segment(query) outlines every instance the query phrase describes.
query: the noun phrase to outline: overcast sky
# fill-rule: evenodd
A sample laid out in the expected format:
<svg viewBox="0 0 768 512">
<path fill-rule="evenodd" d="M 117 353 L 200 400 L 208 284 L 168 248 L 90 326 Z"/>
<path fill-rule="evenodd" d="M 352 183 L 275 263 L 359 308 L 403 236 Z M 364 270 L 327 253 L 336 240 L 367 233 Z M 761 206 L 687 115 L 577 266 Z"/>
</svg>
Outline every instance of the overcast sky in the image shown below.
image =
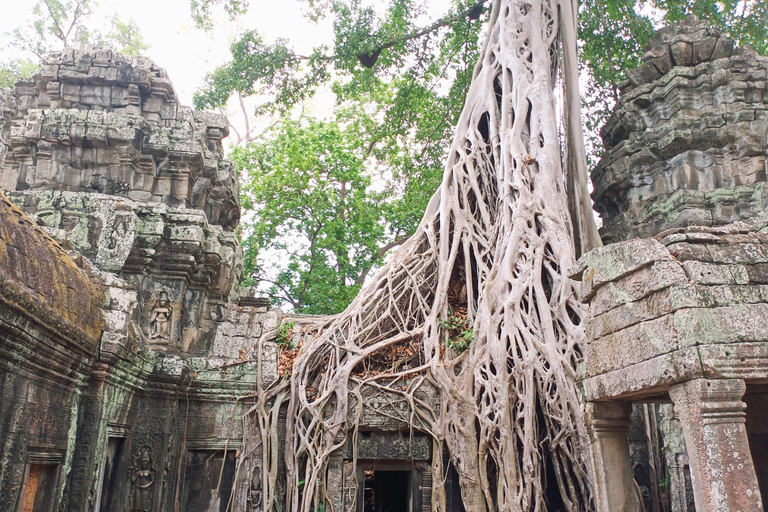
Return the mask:
<svg viewBox="0 0 768 512">
<path fill-rule="evenodd" d="M 238 30 L 236 25 L 221 26 L 210 35 L 193 28 L 188 0 L 99 0 L 98 14 L 116 12 L 123 21 L 134 18 L 145 40 L 151 47 L 145 54 L 167 70 L 183 103 L 191 105 L 192 93 L 202 85 L 205 74 L 228 59 L 228 39 Z M 297 50 L 301 51 L 329 38 L 332 32 L 328 24 L 319 26 L 301 17 L 301 4 L 295 0 L 251 0 L 251 10 L 242 26 L 255 27 L 269 40 L 279 36 L 290 39 Z M 37 0 L 9 0 L 4 3 L 0 20 L 0 37 L 6 38 L 6 33 L 31 20 L 31 11 Z"/>
<path fill-rule="evenodd" d="M 229 39 L 237 32 L 238 26 L 221 20 L 219 27 L 211 34 L 195 29 L 190 16 L 189 0 L 98 0 L 98 12 L 101 16 L 115 11 L 123 21 L 134 18 L 145 40 L 151 47 L 145 54 L 167 70 L 183 104 L 191 105 L 193 92 L 202 85 L 206 73 L 228 60 Z M 297 51 L 305 52 L 319 43 L 331 41 L 332 29 L 329 23 L 318 25 L 309 21 L 302 16 L 302 3 L 297 0 L 250 0 L 250 9 L 246 18 L 240 22 L 241 27 L 256 28 L 268 41 L 280 36 L 289 39 Z M 31 17 L 31 11 L 37 0 L 4 0 L 0 20 L 0 37 L 5 37 L 6 33 L 28 21 Z M 438 13 L 448 6 L 450 0 L 430 0 L 430 6 Z"/>
</svg>

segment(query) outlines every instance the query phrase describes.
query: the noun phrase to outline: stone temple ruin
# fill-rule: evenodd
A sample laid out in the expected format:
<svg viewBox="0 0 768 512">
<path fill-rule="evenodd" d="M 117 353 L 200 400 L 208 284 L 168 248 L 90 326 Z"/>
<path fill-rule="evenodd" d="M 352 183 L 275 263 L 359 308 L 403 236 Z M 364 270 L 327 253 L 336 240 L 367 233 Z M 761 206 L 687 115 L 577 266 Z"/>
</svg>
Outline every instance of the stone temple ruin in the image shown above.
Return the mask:
<svg viewBox="0 0 768 512">
<path fill-rule="evenodd" d="M 240 219 L 238 180 L 220 145 L 228 133 L 226 118 L 181 107 L 166 73 L 148 60 L 85 46 L 46 57 L 38 74 L 0 95 L 0 268 L 0 511 L 261 511 L 264 470 L 260 451 L 259 430 L 242 416 L 259 403 L 258 390 L 279 378 L 281 349 L 276 334 L 283 313 L 239 285 L 243 257 L 234 231 Z M 707 25 L 691 19 L 660 31 L 652 40 L 641 68 L 629 72 L 620 103 L 603 133 L 607 151 L 593 174 L 595 205 L 605 221 L 601 233 L 606 245 L 583 256 L 575 272 L 590 312 L 579 380 L 592 447 L 595 508 L 600 511 L 688 510 L 763 511 L 761 496 L 768 495 L 768 394 L 768 60 L 734 44 Z M 359 438 L 338 450 L 328 465 L 329 511 L 431 510 L 433 446 L 427 434 L 407 428 L 407 412 L 381 394 L 365 391 Z M 454 472 L 445 481 L 448 511 L 463 511 Z M 426 387 L 419 399 L 436 401 Z M 359 464 L 349 464 L 354 449 Z"/>
</svg>

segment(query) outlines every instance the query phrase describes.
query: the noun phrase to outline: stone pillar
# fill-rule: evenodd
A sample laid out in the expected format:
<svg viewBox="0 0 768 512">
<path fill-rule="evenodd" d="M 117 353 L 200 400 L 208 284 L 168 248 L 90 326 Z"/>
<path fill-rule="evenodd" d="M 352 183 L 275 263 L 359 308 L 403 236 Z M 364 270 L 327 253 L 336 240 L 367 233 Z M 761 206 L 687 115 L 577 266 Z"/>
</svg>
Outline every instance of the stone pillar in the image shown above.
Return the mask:
<svg viewBox="0 0 768 512">
<path fill-rule="evenodd" d="M 633 409 L 630 402 L 592 402 L 587 404 L 587 416 L 595 478 L 595 501 L 598 512 L 638 512 L 640 507 L 632 474 L 628 439 L 630 416 Z"/>
<path fill-rule="evenodd" d="M 705 379 L 696 379 L 669 387 L 669 394 L 674 404 L 674 409 L 682 424 L 689 460 L 696 510 L 710 512 L 763 512 L 761 497 L 749 447 L 745 424 L 745 405 L 741 399 L 746 389 L 744 381 L 736 379 L 711 380 Z"/>
</svg>

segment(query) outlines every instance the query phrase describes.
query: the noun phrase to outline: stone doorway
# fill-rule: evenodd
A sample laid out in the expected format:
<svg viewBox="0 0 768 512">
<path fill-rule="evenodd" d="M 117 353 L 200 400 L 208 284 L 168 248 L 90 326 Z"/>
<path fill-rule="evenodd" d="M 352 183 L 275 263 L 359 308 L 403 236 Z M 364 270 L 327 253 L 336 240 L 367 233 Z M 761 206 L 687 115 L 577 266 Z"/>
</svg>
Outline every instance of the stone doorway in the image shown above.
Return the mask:
<svg viewBox="0 0 768 512">
<path fill-rule="evenodd" d="M 415 471 L 377 470 L 364 471 L 364 495 L 363 512 L 408 512 L 416 510 L 414 487 Z"/>
<path fill-rule="evenodd" d="M 430 510 L 431 496 L 431 476 L 428 465 L 422 462 L 406 461 L 360 460 L 355 469 L 351 461 L 345 461 L 346 479 L 349 485 L 343 510 L 347 512 L 422 512 Z"/>
<path fill-rule="evenodd" d="M 50 512 L 53 508 L 55 493 L 57 485 L 58 465 L 48 464 L 38 464 L 32 463 L 29 468 L 27 479 L 22 498 L 20 512 Z"/>
</svg>

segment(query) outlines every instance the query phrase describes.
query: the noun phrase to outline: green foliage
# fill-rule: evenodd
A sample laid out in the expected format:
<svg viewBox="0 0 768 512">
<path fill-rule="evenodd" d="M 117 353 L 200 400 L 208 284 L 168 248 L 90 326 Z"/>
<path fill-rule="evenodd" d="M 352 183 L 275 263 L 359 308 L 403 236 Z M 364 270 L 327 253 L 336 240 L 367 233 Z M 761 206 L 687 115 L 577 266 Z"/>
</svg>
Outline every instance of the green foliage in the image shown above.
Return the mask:
<svg viewBox="0 0 768 512">
<path fill-rule="evenodd" d="M 386 194 L 375 190 L 363 157 L 362 143 L 352 127 L 344 128 L 333 122 L 322 122 L 307 118 L 280 124 L 266 141 L 252 143 L 233 151 L 232 159 L 243 180 L 242 205 L 251 212 L 245 216 L 243 226 L 247 282 L 269 286 L 267 290 L 275 300 L 288 303 L 298 312 L 321 314 L 335 313 L 342 309 L 354 298 L 367 272 L 382 261 L 389 241 L 399 234 L 385 229 L 388 206 Z"/>
<path fill-rule="evenodd" d="M 117 15 L 113 15 L 110 19 L 110 29 L 106 34 L 96 31 L 92 33 L 92 37 L 88 42 L 101 46 L 109 46 L 122 53 L 132 56 L 136 56 L 141 54 L 151 47 L 144 40 L 135 21 L 131 19 L 126 22 L 119 19 Z"/>
<path fill-rule="evenodd" d="M 0 87 L 12 88 L 17 80 L 23 78 L 30 78 L 38 68 L 36 64 L 29 59 L 21 58 L 13 60 L 6 64 L 0 64 Z"/>
<path fill-rule="evenodd" d="M 32 11 L 33 16 L 29 23 L 6 34 L 7 44 L 19 50 L 32 53 L 41 58 L 48 53 L 70 47 L 75 42 L 86 42 L 98 46 L 106 46 L 126 54 L 135 56 L 149 49 L 142 36 L 134 20 L 123 21 L 113 14 L 108 20 L 108 28 L 106 32 L 88 25 L 91 20 L 97 6 L 94 0 L 38 0 Z M 8 61 L 0 62 L 0 87 L 12 87 L 17 79 L 31 77 L 37 69 L 37 65 L 31 60 L 26 58 L 16 58 Z"/>
<path fill-rule="evenodd" d="M 275 340 L 278 346 L 285 349 L 289 349 L 293 348 L 292 340 L 294 332 L 295 322 L 291 321 L 289 322 L 281 322 L 281 323 L 277 330 L 276 338 Z"/>
<path fill-rule="evenodd" d="M 458 314 L 449 314 L 447 317 L 438 321 L 438 325 L 447 331 L 448 334 L 445 346 L 460 354 L 467 350 L 475 338 L 475 334 L 466 317 Z"/>
<path fill-rule="evenodd" d="M 208 75 L 206 87 L 195 95 L 196 108 L 222 108 L 232 96 L 259 98 L 254 114 L 287 116 L 321 88 L 329 88 L 335 96 L 334 121 L 347 149 L 354 146 L 355 173 L 381 184 L 377 190 L 387 190 L 386 201 L 372 193 L 370 185 L 353 180 L 359 203 L 377 214 L 364 213 L 361 227 L 322 231 L 321 244 L 307 241 L 319 226 L 306 220 L 325 216 L 293 215 L 294 200 L 286 197 L 278 206 L 266 196 L 273 193 L 283 198 L 283 185 L 296 197 L 318 198 L 297 187 L 322 185 L 317 195 L 328 198 L 327 182 L 307 179 L 300 183 L 287 171 L 274 174 L 259 173 L 255 167 L 275 164 L 276 155 L 297 153 L 276 147 L 273 139 L 237 153 L 241 169 L 249 169 L 243 205 L 257 208 L 253 228 L 244 232 L 253 237 L 246 241 L 253 279 L 266 278 L 272 282 L 274 295 L 307 312 L 332 313 L 346 305 L 362 281 L 356 278 L 381 261 L 374 247 L 384 247 L 415 230 L 429 199 L 439 184 L 453 131 L 463 105 L 479 50 L 480 31 L 489 14 L 488 1 L 453 0 L 448 11 L 431 23 L 425 21 L 426 0 L 390 0 L 378 3 L 362 0 L 305 0 L 306 14 L 310 20 L 331 19 L 335 36 L 331 45 L 317 47 L 306 55 L 298 54 L 287 39 L 268 41 L 255 30 L 246 31 L 231 47 L 232 60 Z M 694 13 L 720 26 L 725 33 L 764 52 L 766 45 L 767 8 L 765 2 L 725 0 L 588 0 L 580 5 L 579 27 L 581 56 L 588 71 L 588 84 L 584 96 L 589 154 L 593 166 L 602 148 L 598 133 L 618 98 L 618 84 L 625 79 L 624 70 L 641 64 L 642 51 L 656 27 Z M 211 9 L 220 6 L 233 18 L 249 7 L 244 0 L 190 0 L 197 25 L 210 28 Z M 286 252 L 285 265 L 266 272 L 267 261 L 255 256 L 269 248 Z M 296 231 L 305 240 L 297 246 L 287 243 L 288 232 Z M 339 156 L 334 149 L 316 147 L 320 154 Z M 661 20 L 650 19 L 653 8 L 660 12 Z M 320 137 L 312 140 L 320 144 L 336 139 Z M 339 213 L 341 202 L 326 210 Z M 295 130 L 297 125 L 289 122 L 283 130 Z M 354 241 L 353 231 L 367 238 Z M 377 173 L 363 173 L 364 167 Z"/>
<path fill-rule="evenodd" d="M 38 0 L 32 11 L 32 18 L 28 24 L 13 30 L 10 35 L 10 45 L 22 50 L 31 52 L 40 57 L 50 52 L 70 47 L 75 42 L 86 42 L 96 45 L 106 45 L 124 53 L 135 55 L 150 48 L 143 39 L 134 20 L 124 22 L 114 15 L 109 18 L 107 32 L 89 25 L 98 4 L 93 0 Z"/>
<path fill-rule="evenodd" d="M 231 46 L 232 60 L 209 75 L 206 87 L 195 95 L 196 108 L 218 108 L 236 94 L 263 100 L 255 109 L 255 115 L 276 114 L 284 116 L 322 87 L 328 87 L 337 98 L 333 119 L 328 125 L 310 124 L 324 129 L 335 124 L 342 138 L 353 179 L 334 177 L 355 191 L 343 201 L 348 207 L 361 208 L 355 220 L 347 209 L 348 228 L 320 230 L 322 250 L 311 253 L 319 244 L 306 241 L 284 261 L 290 262 L 282 271 L 265 272 L 265 261 L 257 262 L 258 248 L 279 248 L 290 252 L 285 237 L 289 229 L 303 234 L 305 239 L 316 229 L 305 221 L 287 217 L 292 200 L 274 208 L 266 195 L 276 193 L 287 185 L 293 197 L 321 195 L 328 198 L 327 181 L 307 180 L 301 186 L 321 186 L 317 192 L 300 192 L 293 182 L 286 185 L 274 175 L 253 177 L 256 169 L 282 150 L 270 142 L 235 152 L 241 169 L 249 169 L 243 205 L 257 207 L 254 231 L 244 230 L 253 276 L 266 276 L 273 284 L 275 294 L 305 312 L 336 313 L 352 299 L 370 269 L 379 264 L 388 247 L 415 231 L 429 199 L 441 181 L 447 149 L 470 83 L 472 68 L 478 56 L 479 31 L 488 15 L 482 1 L 456 0 L 447 14 L 426 27 L 418 23 L 426 8 L 425 1 L 392 0 L 376 8 L 359 0 L 307 1 L 307 15 L 312 19 L 332 17 L 335 37 L 332 47 L 319 46 L 307 55 L 298 55 L 287 40 L 266 41 L 255 30 L 247 31 Z M 245 4 L 215 0 L 204 4 L 192 2 L 193 13 L 202 17 L 201 27 L 209 23 L 210 7 L 219 2 L 237 12 Z M 331 162 L 341 155 L 333 148 L 317 148 Z M 344 211 L 337 199 L 329 211 Z M 282 130 L 295 130 L 297 125 L 288 122 Z M 262 191 L 258 183 L 272 187 L 258 198 Z M 272 217 L 262 227 L 267 211 Z M 373 190 L 387 190 L 386 197 Z M 336 140 L 324 136 L 318 142 Z"/>
</svg>

